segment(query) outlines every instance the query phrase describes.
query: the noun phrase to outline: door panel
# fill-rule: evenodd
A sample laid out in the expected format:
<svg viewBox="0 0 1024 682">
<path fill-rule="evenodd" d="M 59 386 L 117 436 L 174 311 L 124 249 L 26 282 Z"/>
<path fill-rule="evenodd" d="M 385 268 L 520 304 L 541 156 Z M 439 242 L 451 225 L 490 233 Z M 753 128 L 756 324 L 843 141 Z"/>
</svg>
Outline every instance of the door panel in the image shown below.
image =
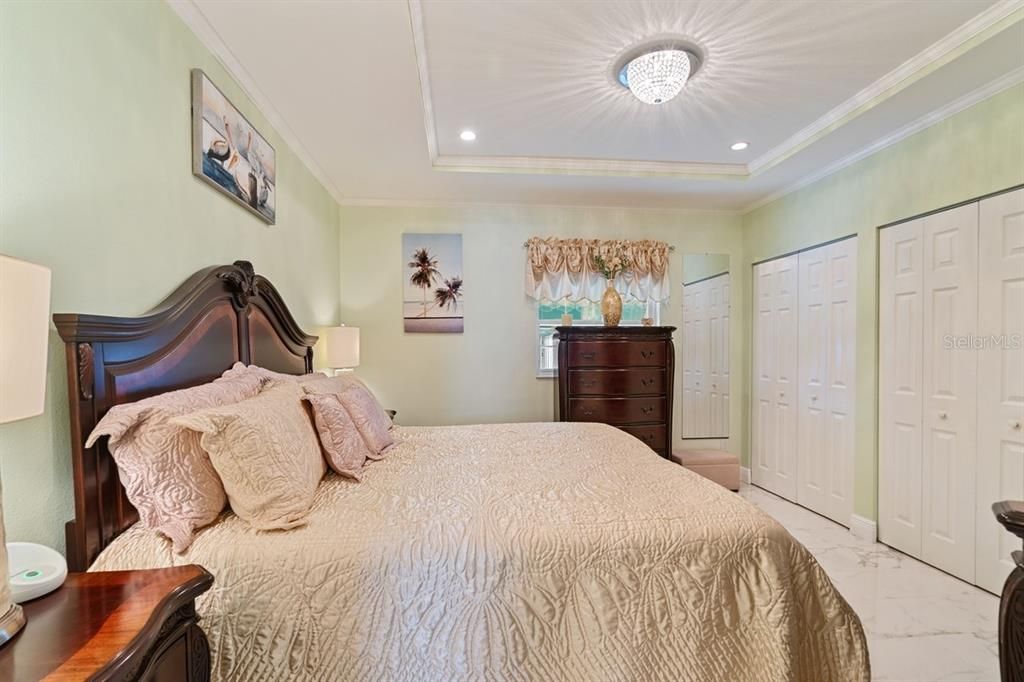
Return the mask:
<svg viewBox="0 0 1024 682">
<path fill-rule="evenodd" d="M 922 348 L 923 320 L 923 220 L 919 219 L 881 230 L 879 237 L 879 476 L 879 538 L 883 542 L 915 556 L 920 556 L 922 532 L 922 497 L 922 391 L 923 377 Z"/>
<path fill-rule="evenodd" d="M 984 341 L 978 353 L 978 419 L 975 582 L 982 587 L 998 595 L 1007 576 L 1013 569 L 1010 552 L 1020 548 L 1020 541 L 996 523 L 991 512 L 991 504 L 1004 499 L 1024 500 L 1024 189 L 984 200 L 980 203 L 978 336 Z"/>
<path fill-rule="evenodd" d="M 826 385 L 828 381 L 826 361 L 828 354 L 828 246 L 799 253 L 799 370 L 800 382 L 798 430 L 798 489 L 797 502 L 819 513 L 825 513 L 827 494 L 829 435 Z"/>
<path fill-rule="evenodd" d="M 756 306 L 752 332 L 753 354 L 752 360 L 754 380 L 752 390 L 753 395 L 751 452 L 752 456 L 752 482 L 768 489 L 773 489 L 776 414 L 773 396 L 775 392 L 774 380 L 775 368 L 774 301 L 775 267 L 772 261 L 753 266 L 753 299 Z"/>
<path fill-rule="evenodd" d="M 955 341 L 977 335 L 978 275 L 978 205 L 971 204 L 928 216 L 923 219 L 923 413 L 922 490 L 923 500 L 921 557 L 926 561 L 969 581 L 974 581 L 975 495 L 977 352 L 960 347 Z"/>
<path fill-rule="evenodd" d="M 826 356 L 826 397 L 830 446 L 828 450 L 826 502 L 823 513 L 839 523 L 848 526 L 853 512 L 855 441 L 857 306 L 857 257 L 858 239 L 852 238 L 828 246 L 828 336 Z"/>
</svg>

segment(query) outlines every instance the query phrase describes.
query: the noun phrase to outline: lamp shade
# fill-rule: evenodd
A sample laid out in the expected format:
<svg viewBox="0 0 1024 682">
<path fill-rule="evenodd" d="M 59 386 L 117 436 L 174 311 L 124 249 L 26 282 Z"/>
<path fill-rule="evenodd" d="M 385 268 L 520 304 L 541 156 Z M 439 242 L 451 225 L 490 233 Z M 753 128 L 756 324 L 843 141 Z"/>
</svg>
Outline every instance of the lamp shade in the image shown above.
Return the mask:
<svg viewBox="0 0 1024 682">
<path fill-rule="evenodd" d="M 6 256 L 0 254 L 0 424 L 42 414 L 44 407 L 48 340 L 51 272 L 48 268 Z"/>
<path fill-rule="evenodd" d="M 358 367 L 360 360 L 360 342 L 359 327 L 340 326 L 328 328 L 325 337 L 325 362 L 328 367 L 336 369 Z"/>
</svg>

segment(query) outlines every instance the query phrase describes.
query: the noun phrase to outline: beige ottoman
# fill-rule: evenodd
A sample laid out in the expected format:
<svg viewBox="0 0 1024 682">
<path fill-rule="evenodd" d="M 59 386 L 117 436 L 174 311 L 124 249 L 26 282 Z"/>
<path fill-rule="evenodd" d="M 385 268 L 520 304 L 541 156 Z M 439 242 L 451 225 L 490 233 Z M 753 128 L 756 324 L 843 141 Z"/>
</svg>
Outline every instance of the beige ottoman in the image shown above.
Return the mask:
<svg viewBox="0 0 1024 682">
<path fill-rule="evenodd" d="M 738 491 L 740 487 L 740 468 L 738 456 L 725 451 L 710 449 L 679 449 L 672 452 L 671 459 L 686 468 L 733 491 Z"/>
</svg>

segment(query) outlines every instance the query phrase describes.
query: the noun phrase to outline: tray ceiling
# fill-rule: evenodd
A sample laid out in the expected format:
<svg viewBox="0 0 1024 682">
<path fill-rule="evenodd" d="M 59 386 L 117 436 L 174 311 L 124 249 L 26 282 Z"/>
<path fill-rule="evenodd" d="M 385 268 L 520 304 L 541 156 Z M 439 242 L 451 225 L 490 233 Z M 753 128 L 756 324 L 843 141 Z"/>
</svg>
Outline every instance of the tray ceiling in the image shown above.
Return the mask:
<svg viewBox="0 0 1024 682">
<path fill-rule="evenodd" d="M 478 0 L 411 0 L 407 2 L 321 2 L 270 0 L 241 4 L 204 0 L 172 0 L 172 6 L 229 68 L 275 126 L 342 203 L 537 203 L 743 209 L 824 174 L 1024 79 L 1024 2 L 975 0 L 783 2 L 700 0 L 688 2 L 482 2 Z M 699 45 L 705 62 L 678 98 L 662 106 L 643 105 L 614 82 L 612 64 L 630 46 L 655 36 L 679 36 Z M 463 129 L 474 129 L 478 138 L 469 144 L 458 137 Z M 728 149 L 738 139 L 751 143 L 743 152 Z"/>
</svg>

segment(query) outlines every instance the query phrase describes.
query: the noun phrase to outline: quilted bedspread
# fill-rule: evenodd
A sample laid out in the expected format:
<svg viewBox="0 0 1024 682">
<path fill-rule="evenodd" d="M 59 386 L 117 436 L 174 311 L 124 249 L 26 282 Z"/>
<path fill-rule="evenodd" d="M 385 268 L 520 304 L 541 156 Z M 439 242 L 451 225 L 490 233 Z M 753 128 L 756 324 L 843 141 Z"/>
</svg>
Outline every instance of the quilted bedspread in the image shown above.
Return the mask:
<svg viewBox="0 0 1024 682">
<path fill-rule="evenodd" d="M 605 425 L 550 423 L 443 427 L 395 427 L 396 444 L 382 461 L 369 463 L 362 483 L 330 475 L 320 483 L 309 524 L 289 531 L 254 531 L 229 511 L 202 532 L 184 555 L 174 555 L 168 540 L 136 524 L 101 554 L 92 571 L 198 563 L 215 575 L 215 585 L 197 604 L 211 644 L 214 680 L 477 680 L 868 681 L 868 654 L 861 623 L 811 555 L 776 522 L 735 494 L 658 457 L 632 436 Z"/>
</svg>

